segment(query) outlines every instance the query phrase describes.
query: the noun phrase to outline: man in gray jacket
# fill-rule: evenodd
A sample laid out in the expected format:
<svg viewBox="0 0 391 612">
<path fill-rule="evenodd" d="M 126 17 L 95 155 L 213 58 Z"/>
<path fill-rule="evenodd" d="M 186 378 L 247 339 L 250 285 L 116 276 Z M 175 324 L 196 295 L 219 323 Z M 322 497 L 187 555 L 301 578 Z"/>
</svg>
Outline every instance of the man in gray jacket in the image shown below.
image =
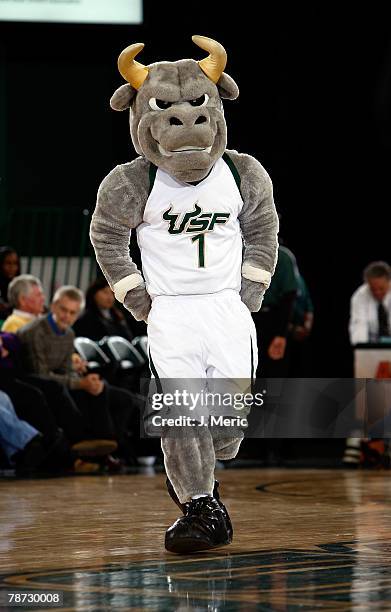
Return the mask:
<svg viewBox="0 0 391 612">
<path fill-rule="evenodd" d="M 87 437 L 124 441 L 129 427 L 137 422 L 137 416 L 134 409 L 131 395 L 125 390 L 110 386 L 97 373 L 87 373 L 85 364 L 79 361 L 75 369 L 72 362 L 72 356 L 74 352 L 74 333 L 71 327 L 76 320 L 85 303 L 83 293 L 75 287 L 65 286 L 59 288 L 54 295 L 50 313 L 22 327 L 18 332 L 22 345 L 22 357 L 27 372 L 56 381 L 64 386 L 68 393 L 69 401 L 74 407 L 68 414 L 63 410 L 56 414 L 58 421 L 74 442 Z M 116 449 L 116 443 L 112 443 L 111 450 Z M 58 410 L 58 406 L 52 405 L 53 411 Z"/>
</svg>

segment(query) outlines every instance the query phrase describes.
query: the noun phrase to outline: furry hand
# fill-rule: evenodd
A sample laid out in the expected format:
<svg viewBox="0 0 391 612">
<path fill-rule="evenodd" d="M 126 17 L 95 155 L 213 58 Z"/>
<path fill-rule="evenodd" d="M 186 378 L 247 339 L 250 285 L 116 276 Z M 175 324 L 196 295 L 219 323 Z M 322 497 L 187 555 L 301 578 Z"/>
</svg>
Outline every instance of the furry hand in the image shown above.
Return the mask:
<svg viewBox="0 0 391 612">
<path fill-rule="evenodd" d="M 240 295 L 242 300 L 251 312 L 256 312 L 260 310 L 265 292 L 265 286 L 261 283 L 252 281 L 242 277 L 242 282 Z"/>
<path fill-rule="evenodd" d="M 146 323 L 151 307 L 151 301 L 150 297 L 145 288 L 145 283 L 143 282 L 142 284 L 127 292 L 124 302 L 124 306 L 130 311 L 134 318 L 138 321 L 144 320 Z"/>
</svg>

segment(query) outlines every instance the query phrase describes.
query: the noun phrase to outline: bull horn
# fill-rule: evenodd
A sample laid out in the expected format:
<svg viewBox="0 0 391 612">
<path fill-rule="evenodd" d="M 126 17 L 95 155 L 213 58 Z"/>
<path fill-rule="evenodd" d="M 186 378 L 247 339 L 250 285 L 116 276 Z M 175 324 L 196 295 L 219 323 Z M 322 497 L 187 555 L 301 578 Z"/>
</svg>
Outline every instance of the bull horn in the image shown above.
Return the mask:
<svg viewBox="0 0 391 612">
<path fill-rule="evenodd" d="M 118 59 L 118 67 L 119 71 L 125 80 L 127 81 L 137 90 L 142 86 L 149 72 L 145 66 L 134 60 L 135 56 L 144 48 L 144 43 L 135 43 L 123 50 Z"/>
<path fill-rule="evenodd" d="M 207 37 L 195 35 L 191 37 L 195 44 L 204 50 L 210 53 L 208 57 L 198 62 L 201 69 L 212 82 L 217 83 L 221 75 L 225 68 L 227 61 L 227 55 L 223 46 L 216 41 Z"/>
</svg>

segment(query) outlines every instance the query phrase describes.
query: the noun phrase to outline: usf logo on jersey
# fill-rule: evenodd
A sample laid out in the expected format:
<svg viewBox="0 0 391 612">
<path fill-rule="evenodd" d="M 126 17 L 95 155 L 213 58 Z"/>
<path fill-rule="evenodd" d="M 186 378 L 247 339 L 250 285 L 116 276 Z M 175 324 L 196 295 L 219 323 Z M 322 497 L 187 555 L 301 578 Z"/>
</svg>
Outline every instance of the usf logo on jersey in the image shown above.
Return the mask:
<svg viewBox="0 0 391 612">
<path fill-rule="evenodd" d="M 218 212 L 203 212 L 201 207 L 195 202 L 194 210 L 181 214 L 172 212 L 173 205 L 163 213 L 163 219 L 169 223 L 168 232 L 171 234 L 194 233 L 212 232 L 217 224 L 226 224 L 230 216 L 230 213 Z"/>
<path fill-rule="evenodd" d="M 205 240 L 205 234 L 214 230 L 216 225 L 225 225 L 230 217 L 230 213 L 218 212 L 203 212 L 197 201 L 194 205 L 194 210 L 181 214 L 172 212 L 173 205 L 163 213 L 163 219 L 169 223 L 168 230 L 169 234 L 196 234 L 190 239 L 194 243 L 198 243 L 198 268 L 206 268 L 206 258 L 205 253 L 206 249 Z"/>
</svg>

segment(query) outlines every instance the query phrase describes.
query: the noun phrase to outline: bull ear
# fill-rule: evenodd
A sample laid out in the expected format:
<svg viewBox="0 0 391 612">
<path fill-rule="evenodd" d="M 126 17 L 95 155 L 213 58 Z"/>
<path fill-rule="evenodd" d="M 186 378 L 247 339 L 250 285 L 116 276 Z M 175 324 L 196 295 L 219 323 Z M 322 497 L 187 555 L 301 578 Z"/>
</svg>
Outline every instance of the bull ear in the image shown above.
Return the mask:
<svg viewBox="0 0 391 612">
<path fill-rule="evenodd" d="M 132 100 L 137 92 L 130 84 L 124 84 L 117 89 L 114 93 L 110 100 L 110 105 L 112 109 L 117 111 L 121 111 L 125 110 L 129 108 Z"/>
<path fill-rule="evenodd" d="M 220 77 L 216 84 L 221 98 L 226 99 L 232 100 L 236 99 L 239 95 L 239 88 L 235 82 L 230 76 L 223 72 Z"/>
</svg>

